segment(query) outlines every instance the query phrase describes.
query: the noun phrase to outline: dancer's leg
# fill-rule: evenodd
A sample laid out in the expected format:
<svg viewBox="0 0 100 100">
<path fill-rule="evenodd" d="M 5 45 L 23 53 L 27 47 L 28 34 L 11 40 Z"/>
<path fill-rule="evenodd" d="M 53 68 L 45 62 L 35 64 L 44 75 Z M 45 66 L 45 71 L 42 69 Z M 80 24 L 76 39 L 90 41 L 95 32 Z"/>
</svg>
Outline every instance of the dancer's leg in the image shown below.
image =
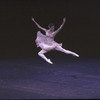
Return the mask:
<svg viewBox="0 0 100 100">
<path fill-rule="evenodd" d="M 56 50 L 63 52 L 67 54 L 73 54 L 71 55 L 75 56 L 79 57 L 79 55 L 71 51 L 65 49 L 60 46 L 58 46 L 57 45 Z"/>
<path fill-rule="evenodd" d="M 49 63 L 52 64 L 53 64 L 50 59 L 47 59 L 45 55 L 43 54 L 48 52 L 44 50 L 42 50 L 37 54 Z"/>
</svg>

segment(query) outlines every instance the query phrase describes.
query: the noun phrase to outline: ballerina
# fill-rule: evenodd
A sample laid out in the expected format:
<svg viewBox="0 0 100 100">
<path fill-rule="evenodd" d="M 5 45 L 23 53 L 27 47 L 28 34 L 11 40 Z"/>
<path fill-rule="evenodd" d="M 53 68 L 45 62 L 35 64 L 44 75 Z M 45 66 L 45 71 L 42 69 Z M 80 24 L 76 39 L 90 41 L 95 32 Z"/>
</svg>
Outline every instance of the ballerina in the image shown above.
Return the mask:
<svg viewBox="0 0 100 100">
<path fill-rule="evenodd" d="M 32 20 L 36 25 L 37 27 L 45 32 L 45 35 L 43 34 L 39 31 L 37 33 L 37 37 L 35 41 L 38 48 L 39 46 L 42 50 L 38 53 L 39 56 L 48 62 L 48 63 L 53 64 L 53 62 L 51 62 L 51 60 L 47 58 L 44 54 L 52 50 L 55 50 L 60 51 L 66 54 L 70 54 L 74 56 L 79 57 L 79 55 L 71 51 L 67 50 L 63 48 L 62 47 L 62 43 L 56 43 L 58 42 L 54 41 L 54 38 L 62 28 L 66 21 L 66 18 L 63 18 L 63 21 L 60 27 L 55 31 L 54 30 L 54 25 L 53 24 L 49 24 L 48 27 L 50 29 L 46 29 L 42 27 L 36 22 L 34 18 L 32 18 Z"/>
</svg>

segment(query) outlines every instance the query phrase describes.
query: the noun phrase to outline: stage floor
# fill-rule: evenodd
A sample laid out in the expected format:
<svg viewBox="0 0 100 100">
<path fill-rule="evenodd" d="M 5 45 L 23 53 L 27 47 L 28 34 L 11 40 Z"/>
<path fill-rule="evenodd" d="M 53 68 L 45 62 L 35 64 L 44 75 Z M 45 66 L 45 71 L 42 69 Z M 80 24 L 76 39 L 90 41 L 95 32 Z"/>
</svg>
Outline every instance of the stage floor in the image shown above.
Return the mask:
<svg viewBox="0 0 100 100">
<path fill-rule="evenodd" d="M 18 59 L 0 60 L 0 99 L 95 99 L 100 99 L 100 59 L 78 58 L 69 59 L 65 58 L 61 60 L 59 59 L 54 60 L 53 63 L 55 64 L 51 65 L 49 64 L 40 58 L 21 58 L 23 59 Z"/>
</svg>

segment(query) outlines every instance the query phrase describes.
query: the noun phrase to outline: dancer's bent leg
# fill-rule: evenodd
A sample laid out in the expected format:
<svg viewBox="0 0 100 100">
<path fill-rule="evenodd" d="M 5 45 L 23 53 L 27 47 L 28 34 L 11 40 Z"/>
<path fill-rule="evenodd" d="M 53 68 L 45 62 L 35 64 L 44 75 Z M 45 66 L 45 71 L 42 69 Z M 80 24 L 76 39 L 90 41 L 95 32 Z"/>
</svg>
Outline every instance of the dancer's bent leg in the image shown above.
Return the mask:
<svg viewBox="0 0 100 100">
<path fill-rule="evenodd" d="M 44 50 L 42 50 L 37 54 L 49 63 L 52 64 L 53 64 L 50 59 L 47 59 L 45 55 L 43 54 L 48 52 Z"/>
</svg>

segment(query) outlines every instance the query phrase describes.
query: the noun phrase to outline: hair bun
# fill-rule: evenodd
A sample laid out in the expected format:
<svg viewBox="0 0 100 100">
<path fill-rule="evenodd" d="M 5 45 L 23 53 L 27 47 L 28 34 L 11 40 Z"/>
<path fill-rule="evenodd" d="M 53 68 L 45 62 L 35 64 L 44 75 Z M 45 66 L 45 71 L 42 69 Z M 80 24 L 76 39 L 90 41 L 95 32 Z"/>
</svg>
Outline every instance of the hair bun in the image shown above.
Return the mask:
<svg viewBox="0 0 100 100">
<path fill-rule="evenodd" d="M 49 28 L 55 25 L 52 23 L 48 25 L 48 29 Z"/>
</svg>

